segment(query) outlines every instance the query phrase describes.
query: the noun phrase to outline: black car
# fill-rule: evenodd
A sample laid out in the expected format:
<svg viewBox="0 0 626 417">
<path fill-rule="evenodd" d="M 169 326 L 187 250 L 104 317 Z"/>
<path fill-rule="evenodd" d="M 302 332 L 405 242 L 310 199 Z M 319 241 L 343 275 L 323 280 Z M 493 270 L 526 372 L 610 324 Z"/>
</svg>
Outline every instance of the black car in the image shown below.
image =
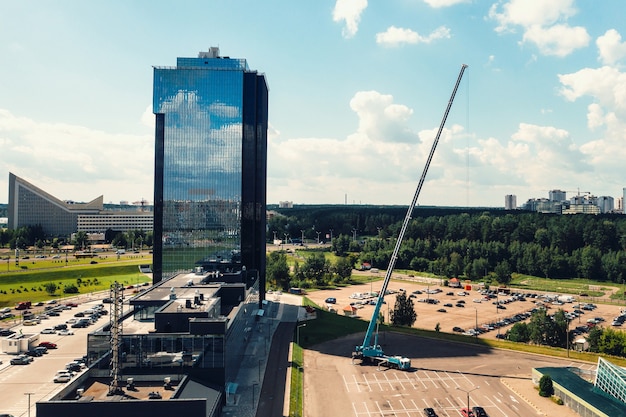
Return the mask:
<svg viewBox="0 0 626 417">
<path fill-rule="evenodd" d="M 483 408 L 484 407 L 476 406 L 475 406 L 471 408 L 475 417 L 489 417 Z"/>
<path fill-rule="evenodd" d="M 0 336 L 9 336 L 15 333 L 16 332 L 10 329 L 1 329 L 0 332 Z"/>
<path fill-rule="evenodd" d="M 32 357 L 39 357 L 43 355 L 44 354 L 40 351 L 36 350 L 33 349 L 26 352 L 25 354 Z"/>
<path fill-rule="evenodd" d="M 64 330 L 68 328 L 67 324 L 61 323 L 63 324 L 59 324 L 54 326 L 54 330 Z"/>
<path fill-rule="evenodd" d="M 427 417 L 438 417 L 433 408 L 424 408 L 424 413 L 425 413 Z"/>
</svg>

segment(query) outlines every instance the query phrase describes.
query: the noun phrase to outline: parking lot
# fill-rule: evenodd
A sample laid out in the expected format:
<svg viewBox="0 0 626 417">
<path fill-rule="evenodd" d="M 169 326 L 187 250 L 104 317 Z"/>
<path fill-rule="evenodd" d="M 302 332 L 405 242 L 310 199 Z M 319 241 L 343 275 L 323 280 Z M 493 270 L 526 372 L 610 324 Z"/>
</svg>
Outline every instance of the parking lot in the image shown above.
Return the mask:
<svg viewBox="0 0 626 417">
<path fill-rule="evenodd" d="M 79 306 L 66 310 L 62 310 L 58 316 L 52 316 L 37 323 L 26 326 L 19 324 L 11 328 L 18 333 L 39 335 L 38 343 L 46 341 L 57 345 L 57 349 L 49 349 L 47 354 L 34 358 L 29 365 L 11 365 L 10 361 L 17 356 L 4 352 L 0 353 L 0 409 L 0 414 L 7 413 L 16 416 L 35 416 L 35 403 L 40 400 L 48 399 L 64 387 L 65 383 L 59 382 L 55 383 L 54 378 L 58 371 L 65 369 L 69 362 L 82 358 L 86 351 L 86 339 L 88 332 L 92 331 L 94 326 L 100 326 L 108 321 L 108 316 L 103 316 L 100 321 L 88 327 L 73 328 L 66 321 L 78 321 L 81 317 L 74 317 L 75 313 L 82 312 L 102 303 L 100 299 L 92 299 L 88 296 L 82 296 Z M 39 333 L 46 328 L 52 328 L 61 324 L 66 324 L 73 334 L 62 335 L 58 332 L 45 334 Z M 74 368 L 75 374 L 85 371 Z M 33 311 L 44 310 L 40 307 L 34 307 Z M 30 401 L 30 415 L 28 412 Z"/>
<path fill-rule="evenodd" d="M 426 415 L 424 408 L 433 408 L 436 414 L 443 417 L 460 417 L 460 409 L 468 406 L 482 406 L 490 417 L 526 417 L 534 415 L 573 417 L 578 415 L 566 407 L 554 404 L 551 400 L 540 397 L 533 388 L 530 376 L 532 367 L 551 366 L 572 366 L 591 371 L 595 365 L 540 356 L 487 348 L 475 345 L 451 343 L 392 333 L 382 334 L 379 340 L 387 354 L 407 356 L 412 360 L 412 371 L 405 371 L 351 363 L 350 353 L 355 345 L 362 343 L 362 335 L 351 336 L 319 345 L 305 351 L 304 383 L 304 415 L 311 417 L 328 415 L 330 409 L 333 415 L 360 417 L 384 416 L 421 417 Z"/>
<path fill-rule="evenodd" d="M 582 312 L 578 317 L 571 317 L 570 329 L 587 326 L 587 321 L 598 318 L 598 324 L 610 327 L 614 318 L 619 316 L 624 306 L 602 304 L 598 302 L 592 303 L 597 307 L 593 310 L 584 310 L 578 306 L 578 299 L 571 303 L 555 304 L 542 298 L 546 294 L 534 291 L 521 291 L 520 294 L 530 294 L 537 297 L 522 297 L 513 301 L 513 294 L 500 294 L 488 299 L 476 289 L 449 288 L 441 286 L 441 280 L 423 278 L 423 282 L 415 278 L 411 280 L 391 280 L 388 289 L 393 293 L 386 296 L 381 312 L 387 322 L 394 307 L 397 292 L 403 290 L 413 301 L 417 317 L 414 327 L 433 330 L 438 326 L 442 332 L 452 332 L 455 327 L 462 333 L 478 327 L 482 333 L 478 337 L 493 338 L 502 337 L 515 322 L 520 321 L 516 316 L 527 313 L 541 305 L 548 309 L 548 314 L 554 314 L 559 308 L 571 313 L 576 309 Z M 382 273 L 372 275 L 372 282 L 335 289 L 308 292 L 306 296 L 323 308 L 331 309 L 339 314 L 345 314 L 344 310 L 354 306 L 356 316 L 364 320 L 370 320 L 374 306 L 375 298 L 367 297 L 369 293 L 378 291 L 382 284 Z M 329 297 L 334 298 L 336 302 L 331 304 L 325 302 Z M 353 298 L 359 293 L 363 298 Z"/>
</svg>

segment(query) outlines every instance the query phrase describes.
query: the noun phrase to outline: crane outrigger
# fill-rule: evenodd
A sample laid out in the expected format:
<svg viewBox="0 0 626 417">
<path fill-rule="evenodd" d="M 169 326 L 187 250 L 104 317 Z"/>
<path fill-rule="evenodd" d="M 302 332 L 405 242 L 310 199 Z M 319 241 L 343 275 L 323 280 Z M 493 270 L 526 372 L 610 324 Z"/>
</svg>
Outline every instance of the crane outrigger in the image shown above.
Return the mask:
<svg viewBox="0 0 626 417">
<path fill-rule="evenodd" d="M 409 370 L 411 367 L 411 362 L 409 358 L 398 356 L 389 356 L 384 353 L 381 347 L 378 343 L 378 335 L 377 322 L 384 299 L 407 227 L 412 217 L 412 213 L 415 206 L 436 148 L 455 97 L 457 91 L 467 65 L 463 63 L 458 77 L 428 157 L 413 198 L 412 202 L 407 211 L 393 251 L 390 260 L 382 286 L 378 295 L 374 310 L 370 321 L 362 344 L 357 346 L 352 354 L 352 360 L 360 359 L 362 363 L 374 363 L 380 365 L 396 368 L 402 370 Z M 375 338 L 372 344 L 372 337 Z"/>
</svg>

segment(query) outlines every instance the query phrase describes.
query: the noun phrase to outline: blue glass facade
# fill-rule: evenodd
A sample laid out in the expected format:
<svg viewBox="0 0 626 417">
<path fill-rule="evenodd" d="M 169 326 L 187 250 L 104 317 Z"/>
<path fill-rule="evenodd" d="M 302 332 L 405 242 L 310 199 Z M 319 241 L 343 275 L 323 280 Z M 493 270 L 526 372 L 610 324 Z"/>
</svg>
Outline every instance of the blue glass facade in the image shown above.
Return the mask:
<svg viewBox="0 0 626 417">
<path fill-rule="evenodd" d="M 158 282 L 181 272 L 187 272 L 198 266 L 227 272 L 240 270 L 244 265 L 248 271 L 258 271 L 260 277 L 264 278 L 265 262 L 265 228 L 268 90 L 264 75 L 249 70 L 246 60 L 204 56 L 202 52 L 198 58 L 178 58 L 176 67 L 154 67 L 153 111 L 156 115 L 155 150 L 155 216 L 154 281 Z"/>
</svg>

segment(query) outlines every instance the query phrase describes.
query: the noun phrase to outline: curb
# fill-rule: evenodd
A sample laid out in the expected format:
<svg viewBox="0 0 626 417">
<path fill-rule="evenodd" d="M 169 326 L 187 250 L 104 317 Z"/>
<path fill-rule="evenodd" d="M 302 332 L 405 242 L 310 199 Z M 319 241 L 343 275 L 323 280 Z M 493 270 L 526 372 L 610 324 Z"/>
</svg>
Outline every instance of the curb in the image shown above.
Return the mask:
<svg viewBox="0 0 626 417">
<path fill-rule="evenodd" d="M 532 402 L 524 395 L 519 392 L 510 385 L 503 379 L 500 379 L 500 382 L 507 387 L 507 388 L 518 396 L 530 406 L 536 410 L 539 415 L 541 415 L 548 416 L 543 411 Z"/>
</svg>

